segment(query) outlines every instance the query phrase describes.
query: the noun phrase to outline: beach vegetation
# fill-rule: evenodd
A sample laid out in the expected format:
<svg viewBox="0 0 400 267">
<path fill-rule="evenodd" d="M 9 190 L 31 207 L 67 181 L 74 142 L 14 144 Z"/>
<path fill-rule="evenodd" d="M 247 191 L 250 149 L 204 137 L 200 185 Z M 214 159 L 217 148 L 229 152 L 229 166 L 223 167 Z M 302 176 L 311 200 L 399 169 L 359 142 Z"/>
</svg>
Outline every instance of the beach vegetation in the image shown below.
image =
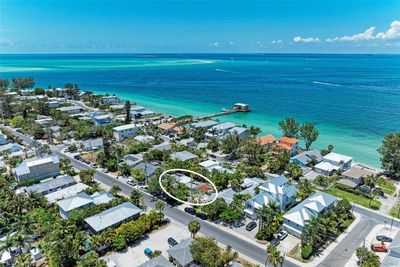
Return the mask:
<svg viewBox="0 0 400 267">
<path fill-rule="evenodd" d="M 313 185 L 306 179 L 298 183 L 296 197 L 300 199 L 301 201 L 306 199 L 307 198 L 315 192 L 315 189 Z"/>
<path fill-rule="evenodd" d="M 8 88 L 8 87 L 10 83 L 8 79 L 4 78 L 0 78 L 0 89 L 4 89 L 3 90 L 7 88 Z"/>
<path fill-rule="evenodd" d="M 325 192 L 357 204 L 363 206 L 367 208 L 375 209 L 379 209 L 382 203 L 374 198 L 375 199 L 369 200 L 373 196 L 372 195 L 365 193 L 360 190 L 354 189 L 350 187 L 344 185 L 338 184 L 335 185 L 330 187 L 329 189 L 325 190 Z"/>
<path fill-rule="evenodd" d="M 269 202 L 268 205 L 263 206 L 257 213 L 259 220 L 259 229 L 255 237 L 259 240 L 265 240 L 269 241 L 273 239 L 273 234 L 277 232 L 281 228 L 283 221 L 281 210 L 279 206 L 276 202 Z"/>
<path fill-rule="evenodd" d="M 306 124 L 301 125 L 299 129 L 299 135 L 304 141 L 306 146 L 306 150 L 309 150 L 312 144 L 312 143 L 316 141 L 319 135 L 319 132 L 313 124 L 309 123 L 304 123 Z"/>
<path fill-rule="evenodd" d="M 16 77 L 11 79 L 12 83 L 12 88 L 18 90 L 32 88 L 35 86 L 35 82 L 33 77 Z"/>
<path fill-rule="evenodd" d="M 188 229 L 191 234 L 192 237 L 195 238 L 197 233 L 200 231 L 201 227 L 201 225 L 199 221 L 195 220 L 190 220 L 188 224 Z"/>
<path fill-rule="evenodd" d="M 359 260 L 359 262 L 362 264 L 359 266 L 364 267 L 379 267 L 380 265 L 380 258 L 378 255 L 371 251 L 366 247 L 365 246 L 361 246 L 356 249 L 356 255 Z"/>
<path fill-rule="evenodd" d="M 239 150 L 241 143 L 240 137 L 236 134 L 231 134 L 222 139 L 221 146 L 222 152 L 226 154 L 229 154 L 231 159 L 237 159 L 240 157 Z"/>
<path fill-rule="evenodd" d="M 300 126 L 298 122 L 295 119 L 291 118 L 287 118 L 279 122 L 279 126 L 284 136 L 292 138 L 296 138 L 297 137 L 300 130 Z"/>
<path fill-rule="evenodd" d="M 377 150 L 381 155 L 380 159 L 382 167 L 387 175 L 392 178 L 396 179 L 400 179 L 400 132 L 395 133 L 391 133 L 387 134 L 382 142 L 382 146 Z"/>
<path fill-rule="evenodd" d="M 284 255 L 282 255 L 275 245 L 270 244 L 267 248 L 267 262 L 273 266 L 274 267 L 283 266 L 284 259 Z"/>
<path fill-rule="evenodd" d="M 125 117 L 125 123 L 130 123 L 131 121 L 131 104 L 129 100 L 126 100 L 124 105 L 125 113 L 126 114 Z"/>
</svg>

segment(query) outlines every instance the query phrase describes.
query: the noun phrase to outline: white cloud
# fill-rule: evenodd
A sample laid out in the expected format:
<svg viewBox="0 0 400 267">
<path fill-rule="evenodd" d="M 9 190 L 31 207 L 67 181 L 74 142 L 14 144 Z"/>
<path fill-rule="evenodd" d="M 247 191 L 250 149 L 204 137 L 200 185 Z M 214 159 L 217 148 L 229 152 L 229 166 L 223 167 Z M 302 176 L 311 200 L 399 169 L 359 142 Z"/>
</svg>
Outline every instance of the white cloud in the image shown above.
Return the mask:
<svg viewBox="0 0 400 267">
<path fill-rule="evenodd" d="M 296 43 L 309 43 L 318 42 L 320 41 L 319 38 L 309 37 L 305 38 L 300 36 L 297 36 L 293 38 L 293 41 Z"/>
<path fill-rule="evenodd" d="M 384 32 L 380 32 L 376 34 L 375 33 L 376 26 L 372 26 L 365 30 L 364 32 L 352 35 L 339 36 L 332 38 L 327 38 L 326 41 L 329 42 L 341 42 L 339 41 L 348 42 L 352 42 L 365 41 L 377 39 L 384 40 L 395 39 L 400 38 L 400 21 L 396 20 L 394 20 L 391 24 L 389 29 Z"/>
<path fill-rule="evenodd" d="M 279 39 L 280 40 L 274 40 L 270 42 L 273 44 L 282 44 L 283 42 L 283 41 Z"/>
<path fill-rule="evenodd" d="M 391 24 L 389 29 L 387 31 L 378 33 L 376 36 L 376 38 L 381 39 L 395 39 L 400 38 L 400 21 L 396 20 L 394 20 Z"/>
</svg>

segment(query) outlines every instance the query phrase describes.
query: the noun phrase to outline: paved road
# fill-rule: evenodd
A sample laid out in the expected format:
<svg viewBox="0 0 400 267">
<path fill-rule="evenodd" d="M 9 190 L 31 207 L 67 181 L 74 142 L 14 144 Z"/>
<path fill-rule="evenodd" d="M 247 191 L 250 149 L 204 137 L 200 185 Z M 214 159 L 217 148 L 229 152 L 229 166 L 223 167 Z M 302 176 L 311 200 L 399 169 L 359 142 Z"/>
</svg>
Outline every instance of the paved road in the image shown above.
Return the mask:
<svg viewBox="0 0 400 267">
<path fill-rule="evenodd" d="M 318 266 L 325 267 L 339 267 L 344 266 L 351 257 L 357 247 L 360 246 L 364 239 L 376 224 L 390 224 L 392 219 L 367 209 L 356 206 L 354 210 L 361 215 L 360 222 Z M 256 261 L 261 263 L 265 262 L 267 258 L 265 250 L 232 234 L 222 230 L 211 224 L 198 220 L 202 223 L 201 233 L 215 237 L 221 243 L 232 246 L 233 249 L 246 256 Z M 129 194 L 134 189 L 125 183 L 97 170 L 94 179 L 108 186 L 115 184 L 119 186 L 124 194 Z M 171 218 L 185 225 L 192 219 L 198 219 L 176 208 L 167 206 L 164 211 L 166 216 Z M 91 168 L 91 167 L 77 160 L 70 158 L 72 166 L 80 170 Z M 8 128 L 13 133 L 23 139 L 26 143 L 31 144 L 33 140 L 28 137 Z M 144 200 L 147 206 L 152 207 L 154 202 L 152 197 L 145 195 Z M 62 158 L 67 156 L 61 152 L 56 147 L 51 148 L 55 154 Z M 284 266 L 293 267 L 297 265 L 289 261 L 285 261 Z M 400 228 L 400 222 L 396 219 L 392 225 Z"/>
</svg>

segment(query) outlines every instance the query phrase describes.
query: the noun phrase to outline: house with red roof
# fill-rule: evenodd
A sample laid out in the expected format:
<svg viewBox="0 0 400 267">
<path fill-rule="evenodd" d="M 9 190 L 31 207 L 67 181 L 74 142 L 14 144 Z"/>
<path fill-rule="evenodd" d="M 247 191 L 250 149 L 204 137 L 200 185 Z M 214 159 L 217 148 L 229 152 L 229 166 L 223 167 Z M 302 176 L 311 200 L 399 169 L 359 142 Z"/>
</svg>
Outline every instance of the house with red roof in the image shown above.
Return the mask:
<svg viewBox="0 0 400 267">
<path fill-rule="evenodd" d="M 257 143 L 266 148 L 267 149 L 271 147 L 272 145 L 276 143 L 276 138 L 271 134 L 267 134 L 269 135 L 262 136 L 256 139 Z"/>
<path fill-rule="evenodd" d="M 283 137 L 279 139 L 278 147 L 287 151 L 288 151 L 290 155 L 296 155 L 299 149 L 299 145 L 298 147 L 299 140 L 298 140 L 294 138 L 287 137 Z"/>
</svg>

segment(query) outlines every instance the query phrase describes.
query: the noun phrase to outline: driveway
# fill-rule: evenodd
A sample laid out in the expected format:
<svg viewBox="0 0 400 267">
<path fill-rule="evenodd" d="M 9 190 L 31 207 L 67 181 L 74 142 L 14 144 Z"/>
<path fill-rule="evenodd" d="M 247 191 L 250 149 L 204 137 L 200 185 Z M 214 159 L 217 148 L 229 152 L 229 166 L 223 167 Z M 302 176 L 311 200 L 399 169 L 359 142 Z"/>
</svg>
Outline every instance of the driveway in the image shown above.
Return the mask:
<svg viewBox="0 0 400 267">
<path fill-rule="evenodd" d="M 173 237 L 178 243 L 182 240 L 190 237 L 190 232 L 188 231 L 186 226 L 173 220 L 166 227 L 152 232 L 145 238 L 136 243 L 131 245 L 125 250 L 121 252 L 113 252 L 109 253 L 102 257 L 103 259 L 107 261 L 111 260 L 115 262 L 118 267 L 126 267 L 137 266 L 149 260 L 149 259 L 144 253 L 144 248 L 149 248 L 153 251 L 158 250 L 162 251 L 163 255 L 168 258 L 167 251 L 170 247 L 166 240 L 170 237 Z"/>
</svg>

